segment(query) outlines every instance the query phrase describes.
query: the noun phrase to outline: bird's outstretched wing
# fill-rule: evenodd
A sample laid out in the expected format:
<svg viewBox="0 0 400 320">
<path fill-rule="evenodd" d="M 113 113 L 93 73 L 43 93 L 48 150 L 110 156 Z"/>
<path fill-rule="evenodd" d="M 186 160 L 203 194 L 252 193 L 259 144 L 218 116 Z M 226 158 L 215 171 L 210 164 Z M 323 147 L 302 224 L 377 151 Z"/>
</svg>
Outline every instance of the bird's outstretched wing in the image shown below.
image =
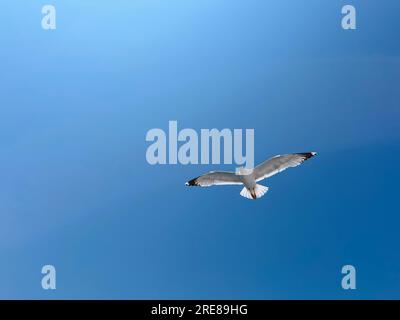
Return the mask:
<svg viewBox="0 0 400 320">
<path fill-rule="evenodd" d="M 316 152 L 309 152 L 305 153 L 298 153 L 282 155 L 278 155 L 267 160 L 255 167 L 253 172 L 255 180 L 258 181 L 272 176 L 290 167 L 295 167 L 299 165 L 308 159 L 316 155 Z"/>
<path fill-rule="evenodd" d="M 241 180 L 240 179 L 235 173 L 231 172 L 221 172 L 213 171 L 193 179 L 187 182 L 186 183 L 187 186 L 197 186 L 206 187 L 216 185 L 235 185 L 242 184 Z"/>
</svg>

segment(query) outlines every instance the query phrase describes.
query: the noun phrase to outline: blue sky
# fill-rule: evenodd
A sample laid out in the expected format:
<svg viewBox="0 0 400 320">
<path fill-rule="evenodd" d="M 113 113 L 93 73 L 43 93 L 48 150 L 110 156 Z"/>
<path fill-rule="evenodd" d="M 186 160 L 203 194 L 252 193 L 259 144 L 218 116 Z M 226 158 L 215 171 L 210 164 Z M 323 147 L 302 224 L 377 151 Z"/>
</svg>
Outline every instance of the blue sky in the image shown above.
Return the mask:
<svg viewBox="0 0 400 320">
<path fill-rule="evenodd" d="M 341 8 L 347 1 L 255 1 L 206 0 L 202 1 L 52 1 L 57 10 L 57 30 L 41 30 L 41 7 L 49 2 L 4 0 L 0 6 L 4 14 L 1 20 L 0 84 L 0 298 L 119 298 L 123 299 L 174 298 L 306 299 L 399 298 L 400 278 L 398 179 L 400 155 L 399 106 L 400 58 L 398 1 L 350 1 L 357 8 L 357 30 L 341 29 Z M 249 201 L 239 196 L 240 187 L 186 189 L 184 182 L 208 170 L 233 170 L 233 166 L 191 165 L 150 166 L 146 161 L 146 132 L 152 128 L 168 129 L 168 120 L 177 120 L 179 128 L 255 128 L 255 163 L 275 154 L 316 150 L 319 154 L 299 168 L 288 170 L 264 182 L 271 189 L 260 201 Z M 41 287 L 41 267 L 46 264 L 55 265 L 57 272 L 57 290 L 45 292 Z M 357 271 L 357 290 L 341 290 L 341 266 L 353 264 Z"/>
</svg>

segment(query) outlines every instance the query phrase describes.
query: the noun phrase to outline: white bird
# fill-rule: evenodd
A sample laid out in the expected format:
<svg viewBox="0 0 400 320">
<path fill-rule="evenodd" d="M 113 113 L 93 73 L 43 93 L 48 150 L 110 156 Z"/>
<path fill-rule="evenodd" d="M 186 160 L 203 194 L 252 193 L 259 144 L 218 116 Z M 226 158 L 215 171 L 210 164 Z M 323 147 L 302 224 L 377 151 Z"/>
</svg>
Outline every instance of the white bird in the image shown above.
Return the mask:
<svg viewBox="0 0 400 320">
<path fill-rule="evenodd" d="M 290 167 L 295 167 L 317 154 L 316 152 L 308 152 L 306 153 L 297 153 L 275 156 L 265 161 L 253 169 L 239 168 L 236 173 L 232 172 L 213 171 L 186 182 L 186 186 L 197 186 L 206 187 L 216 185 L 244 185 L 244 188 L 241 190 L 240 195 L 249 199 L 256 199 L 262 197 L 267 192 L 269 188 L 256 183 L 262 180 L 270 177 Z"/>
</svg>

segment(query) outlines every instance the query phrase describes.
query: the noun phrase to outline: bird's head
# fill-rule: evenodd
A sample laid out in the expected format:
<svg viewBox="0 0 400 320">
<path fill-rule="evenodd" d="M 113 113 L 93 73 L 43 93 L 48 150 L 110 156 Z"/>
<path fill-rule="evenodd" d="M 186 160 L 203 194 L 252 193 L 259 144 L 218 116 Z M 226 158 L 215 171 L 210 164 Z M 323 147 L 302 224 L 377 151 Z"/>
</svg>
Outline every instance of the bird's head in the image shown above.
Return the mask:
<svg viewBox="0 0 400 320">
<path fill-rule="evenodd" d="M 249 168 L 242 167 L 238 167 L 237 169 L 236 167 L 236 175 L 250 175 L 253 171 L 253 169 Z"/>
</svg>

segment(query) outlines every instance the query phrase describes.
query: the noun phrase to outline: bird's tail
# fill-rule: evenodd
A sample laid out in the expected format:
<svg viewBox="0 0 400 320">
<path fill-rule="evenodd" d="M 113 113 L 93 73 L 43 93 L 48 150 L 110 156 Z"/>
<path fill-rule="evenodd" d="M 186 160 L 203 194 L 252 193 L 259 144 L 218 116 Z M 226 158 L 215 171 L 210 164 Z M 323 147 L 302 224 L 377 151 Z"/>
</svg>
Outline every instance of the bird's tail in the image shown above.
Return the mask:
<svg viewBox="0 0 400 320">
<path fill-rule="evenodd" d="M 251 199 L 255 199 L 253 200 L 260 198 L 266 194 L 269 188 L 258 184 L 253 188 L 255 189 L 250 190 L 245 187 L 241 190 L 240 195 L 246 198 Z"/>
</svg>

